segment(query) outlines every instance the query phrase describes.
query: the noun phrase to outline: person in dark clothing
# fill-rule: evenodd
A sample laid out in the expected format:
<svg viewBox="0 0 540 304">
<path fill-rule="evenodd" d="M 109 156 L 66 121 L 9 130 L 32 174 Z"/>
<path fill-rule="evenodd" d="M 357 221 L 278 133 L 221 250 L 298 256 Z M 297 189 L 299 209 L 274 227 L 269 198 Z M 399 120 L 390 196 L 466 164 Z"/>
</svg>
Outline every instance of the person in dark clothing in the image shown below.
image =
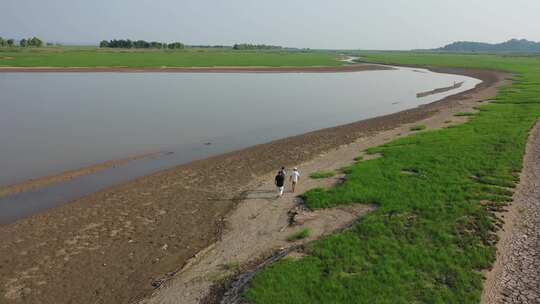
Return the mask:
<svg viewBox="0 0 540 304">
<path fill-rule="evenodd" d="M 277 188 L 278 193 L 278 197 L 281 197 L 283 194 L 284 190 L 285 174 L 281 171 L 279 171 L 276 176 L 275 179 L 275 184 Z"/>
</svg>

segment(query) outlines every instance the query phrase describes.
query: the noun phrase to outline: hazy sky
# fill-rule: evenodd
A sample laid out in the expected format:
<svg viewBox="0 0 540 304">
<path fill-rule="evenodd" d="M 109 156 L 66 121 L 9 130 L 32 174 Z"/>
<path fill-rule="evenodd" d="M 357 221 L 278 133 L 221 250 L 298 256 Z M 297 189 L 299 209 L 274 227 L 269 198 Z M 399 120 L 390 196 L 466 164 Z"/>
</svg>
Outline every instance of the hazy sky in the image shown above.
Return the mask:
<svg viewBox="0 0 540 304">
<path fill-rule="evenodd" d="M 49 41 L 96 43 L 102 39 L 123 38 L 166 41 L 179 41 L 189 44 L 232 44 L 242 42 L 262 43 L 298 47 L 323 48 L 402 49 L 437 47 L 458 40 L 469 40 L 489 42 L 498 42 L 513 38 L 525 38 L 536 41 L 540 40 L 540 0 L 325 0 L 151 0 L 0 0 L 0 36 L 18 38 L 35 35 Z"/>
</svg>

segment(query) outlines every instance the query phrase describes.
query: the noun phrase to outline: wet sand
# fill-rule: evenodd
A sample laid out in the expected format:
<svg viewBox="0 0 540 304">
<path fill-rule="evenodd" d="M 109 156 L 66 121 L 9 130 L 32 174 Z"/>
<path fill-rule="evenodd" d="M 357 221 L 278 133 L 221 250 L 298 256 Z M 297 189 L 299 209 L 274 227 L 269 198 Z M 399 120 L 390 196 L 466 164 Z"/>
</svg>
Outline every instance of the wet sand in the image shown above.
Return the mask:
<svg viewBox="0 0 540 304">
<path fill-rule="evenodd" d="M 193 162 L 140 178 L 127 184 L 111 187 L 70 203 L 9 225 L 0 226 L 0 237 L 3 241 L 0 247 L 0 298 L 7 303 L 124 303 L 136 300 L 153 292 L 152 282 L 177 269 L 202 249 L 220 239 L 224 226 L 224 218 L 260 179 L 280 166 L 290 166 L 306 162 L 321 154 L 352 143 L 361 138 L 376 136 L 404 124 L 413 123 L 430 117 L 444 109 L 459 107 L 460 101 L 471 98 L 480 101 L 495 95 L 495 84 L 509 75 L 490 71 L 451 69 L 434 69 L 435 72 L 453 73 L 474 77 L 485 81 L 474 89 L 431 104 L 393 114 L 279 140 L 207 159 Z"/>
</svg>

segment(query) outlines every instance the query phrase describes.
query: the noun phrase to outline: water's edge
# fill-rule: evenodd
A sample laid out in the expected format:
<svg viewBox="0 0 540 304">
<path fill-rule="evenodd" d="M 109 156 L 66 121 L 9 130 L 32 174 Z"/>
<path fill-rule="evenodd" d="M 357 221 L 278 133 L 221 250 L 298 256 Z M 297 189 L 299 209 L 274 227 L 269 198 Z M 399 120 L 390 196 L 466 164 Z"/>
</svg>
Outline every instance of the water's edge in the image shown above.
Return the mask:
<svg viewBox="0 0 540 304">
<path fill-rule="evenodd" d="M 24 192 L 8 197 L 0 198 L 0 224 L 6 224 L 61 205 L 101 190 L 106 191 L 111 187 L 129 182 L 153 174 L 162 170 L 171 169 L 180 165 L 189 165 L 192 161 L 202 160 L 225 154 L 237 152 L 250 147 L 231 148 L 216 153 L 214 148 L 210 145 L 200 150 L 199 157 L 183 163 L 175 163 L 170 154 L 163 154 L 157 158 L 148 158 L 138 159 L 116 166 L 73 179 L 42 188 Z M 369 118 L 360 122 L 372 120 L 378 118 L 391 119 L 392 116 L 398 116 L 402 113 L 426 106 L 421 104 L 420 106 L 385 115 Z M 458 92 L 450 92 L 451 95 L 441 96 L 441 98 L 432 102 L 433 104 L 457 95 L 464 94 L 472 89 L 463 89 Z M 319 132 L 337 127 L 331 127 L 291 136 L 295 137 L 302 136 L 315 132 Z M 271 142 L 278 140 L 285 140 L 291 137 L 273 140 Z"/>
</svg>

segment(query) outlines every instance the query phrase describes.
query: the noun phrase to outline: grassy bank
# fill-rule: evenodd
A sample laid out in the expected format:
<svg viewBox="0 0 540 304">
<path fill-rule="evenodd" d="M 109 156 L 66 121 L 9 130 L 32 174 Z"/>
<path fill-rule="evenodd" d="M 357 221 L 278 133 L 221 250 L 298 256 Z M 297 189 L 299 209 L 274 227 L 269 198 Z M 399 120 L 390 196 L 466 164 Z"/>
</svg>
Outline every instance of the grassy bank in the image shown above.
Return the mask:
<svg viewBox="0 0 540 304">
<path fill-rule="evenodd" d="M 358 221 L 350 230 L 310 243 L 306 250 L 308 256 L 298 261 L 283 260 L 257 275 L 245 295 L 252 303 L 476 303 L 480 301 L 483 279 L 481 270 L 489 268 L 495 260 L 495 247 L 497 223 L 492 211 L 498 210 L 511 200 L 511 189 L 517 184 L 528 132 L 540 115 L 540 60 L 533 58 L 517 58 L 465 55 L 442 55 L 399 53 L 368 54 L 367 60 L 396 64 L 497 69 L 512 72 L 516 75 L 512 86 L 500 90 L 494 103 L 479 107 L 480 111 L 468 123 L 435 131 L 425 131 L 369 150 L 369 153 L 381 153 L 384 157 L 355 163 L 347 170 L 349 174 L 345 183 L 329 190 L 315 189 L 303 194 L 309 208 L 326 208 L 345 204 L 362 203 L 377 204 L 379 208 Z"/>
<path fill-rule="evenodd" d="M 336 59 L 336 54 L 324 53 L 315 53 L 264 51 L 244 51 L 197 49 L 175 50 L 122 50 L 87 48 L 69 48 L 62 47 L 58 48 L 24 49 L 0 49 L 0 66 L 17 67 L 131 67 L 135 68 L 164 67 L 203 67 L 226 66 L 267 66 L 271 67 L 286 66 L 302 67 L 309 66 L 337 66 L 343 64 Z"/>
</svg>

